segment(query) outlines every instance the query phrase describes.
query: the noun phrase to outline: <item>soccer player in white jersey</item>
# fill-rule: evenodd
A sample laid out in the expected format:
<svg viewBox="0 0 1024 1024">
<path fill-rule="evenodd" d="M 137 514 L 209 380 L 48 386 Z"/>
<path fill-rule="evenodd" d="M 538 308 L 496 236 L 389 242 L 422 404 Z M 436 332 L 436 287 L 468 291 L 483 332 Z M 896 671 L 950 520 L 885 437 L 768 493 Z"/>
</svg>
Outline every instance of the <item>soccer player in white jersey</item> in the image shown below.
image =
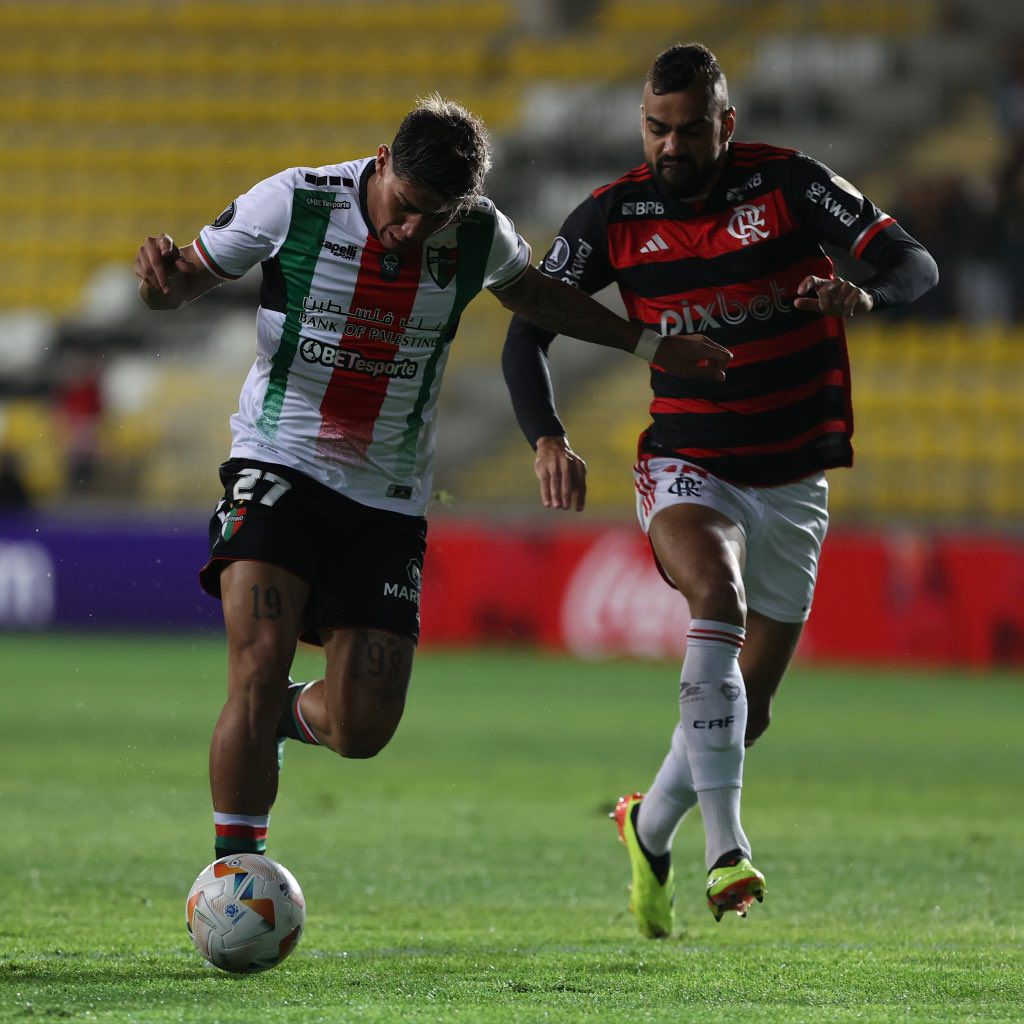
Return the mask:
<svg viewBox="0 0 1024 1024">
<path fill-rule="evenodd" d="M 481 122 L 456 103 L 434 95 L 405 117 L 391 146 L 380 145 L 377 155 L 319 168 L 290 168 L 255 185 L 182 249 L 166 233 L 146 238 L 135 259 L 141 299 L 153 310 L 175 309 L 262 263 L 263 281 L 256 327 L 256 356 L 231 423 L 233 445 L 220 473 L 225 491 L 210 521 L 211 557 L 199 574 L 203 588 L 222 601 L 228 645 L 228 693 L 211 741 L 210 764 L 217 855 L 264 851 L 284 737 L 325 746 L 344 757 L 371 758 L 389 742 L 402 716 L 419 627 L 419 598 L 432 470 L 438 387 L 460 315 L 477 292 L 489 288 L 506 307 L 554 331 L 636 354 L 681 376 L 723 379 L 730 352 L 697 334 L 667 338 L 624 321 L 580 291 L 544 276 L 530 265 L 530 248 L 482 192 L 491 155 Z M 289 686 L 289 671 L 299 637 L 324 646 L 324 678 Z"/>
</svg>

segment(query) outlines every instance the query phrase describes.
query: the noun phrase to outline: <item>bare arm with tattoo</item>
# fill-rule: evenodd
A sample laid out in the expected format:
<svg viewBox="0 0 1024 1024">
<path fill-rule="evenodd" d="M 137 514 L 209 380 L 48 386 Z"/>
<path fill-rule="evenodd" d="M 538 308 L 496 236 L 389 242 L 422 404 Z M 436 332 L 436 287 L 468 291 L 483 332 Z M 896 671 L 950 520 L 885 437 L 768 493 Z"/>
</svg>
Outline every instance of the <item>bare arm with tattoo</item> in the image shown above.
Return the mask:
<svg viewBox="0 0 1024 1024">
<path fill-rule="evenodd" d="M 626 321 L 580 290 L 542 274 L 531 266 L 510 285 L 493 293 L 505 307 L 545 329 L 600 345 L 634 353 L 643 331 L 641 326 Z M 728 350 L 700 334 L 664 336 L 650 361 L 676 377 L 721 380 L 725 379 L 725 368 L 732 356 Z"/>
</svg>

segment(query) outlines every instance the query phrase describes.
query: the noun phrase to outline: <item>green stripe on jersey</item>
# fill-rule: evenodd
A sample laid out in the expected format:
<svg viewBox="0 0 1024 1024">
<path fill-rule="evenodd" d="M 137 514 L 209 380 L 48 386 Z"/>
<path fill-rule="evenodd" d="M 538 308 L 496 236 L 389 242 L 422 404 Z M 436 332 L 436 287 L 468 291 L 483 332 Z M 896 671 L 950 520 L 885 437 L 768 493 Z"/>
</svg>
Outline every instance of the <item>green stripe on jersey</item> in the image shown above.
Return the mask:
<svg viewBox="0 0 1024 1024">
<path fill-rule="evenodd" d="M 456 294 L 449 318 L 424 369 L 422 383 L 412 410 L 409 415 L 397 457 L 396 472 L 399 478 L 407 477 L 415 467 L 419 434 L 423 424 L 422 412 L 428 400 L 442 354 L 455 335 L 461 315 L 471 300 L 481 291 L 495 228 L 494 218 L 470 212 L 457 229 L 456 242 L 459 256 L 456 273 Z"/>
<path fill-rule="evenodd" d="M 303 299 L 309 292 L 331 217 L 331 204 L 336 198 L 336 194 L 295 188 L 291 220 L 285 240 L 277 256 L 286 285 L 286 316 L 278 348 L 271 361 L 271 368 L 261 414 L 255 425 L 268 440 L 273 440 L 277 431 L 291 367 L 300 339 L 299 325 Z M 315 204 L 306 202 L 309 197 L 324 201 Z"/>
</svg>

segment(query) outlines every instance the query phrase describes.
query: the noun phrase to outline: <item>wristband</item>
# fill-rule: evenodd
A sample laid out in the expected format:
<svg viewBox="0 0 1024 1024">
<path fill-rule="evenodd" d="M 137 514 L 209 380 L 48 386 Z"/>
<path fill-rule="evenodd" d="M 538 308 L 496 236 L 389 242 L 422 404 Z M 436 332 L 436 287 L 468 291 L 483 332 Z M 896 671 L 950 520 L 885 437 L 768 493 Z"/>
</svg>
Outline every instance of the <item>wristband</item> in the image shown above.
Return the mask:
<svg viewBox="0 0 1024 1024">
<path fill-rule="evenodd" d="M 652 362 L 663 339 L 662 336 L 649 329 L 644 329 L 641 334 L 639 339 L 633 352 L 634 355 L 648 363 Z"/>
</svg>

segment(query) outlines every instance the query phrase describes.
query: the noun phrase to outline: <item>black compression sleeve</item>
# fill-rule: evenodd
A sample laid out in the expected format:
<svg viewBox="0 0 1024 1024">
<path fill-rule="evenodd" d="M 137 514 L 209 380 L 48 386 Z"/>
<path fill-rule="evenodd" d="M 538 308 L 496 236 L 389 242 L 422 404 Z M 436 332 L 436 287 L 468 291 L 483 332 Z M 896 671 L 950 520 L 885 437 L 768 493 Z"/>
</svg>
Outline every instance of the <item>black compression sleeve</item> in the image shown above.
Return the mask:
<svg viewBox="0 0 1024 1024">
<path fill-rule="evenodd" d="M 518 422 L 528 441 L 535 449 L 537 438 L 545 436 L 564 436 L 566 431 L 556 413 L 552 386 L 548 366 L 548 349 L 555 335 L 539 327 L 519 315 L 514 315 L 510 324 L 502 354 L 502 369 Z"/>
<path fill-rule="evenodd" d="M 929 252 L 894 222 L 881 231 L 867 246 L 861 257 L 875 268 L 875 273 L 859 286 L 874 297 L 874 309 L 885 309 L 914 301 L 938 282 L 938 267 Z"/>
</svg>

